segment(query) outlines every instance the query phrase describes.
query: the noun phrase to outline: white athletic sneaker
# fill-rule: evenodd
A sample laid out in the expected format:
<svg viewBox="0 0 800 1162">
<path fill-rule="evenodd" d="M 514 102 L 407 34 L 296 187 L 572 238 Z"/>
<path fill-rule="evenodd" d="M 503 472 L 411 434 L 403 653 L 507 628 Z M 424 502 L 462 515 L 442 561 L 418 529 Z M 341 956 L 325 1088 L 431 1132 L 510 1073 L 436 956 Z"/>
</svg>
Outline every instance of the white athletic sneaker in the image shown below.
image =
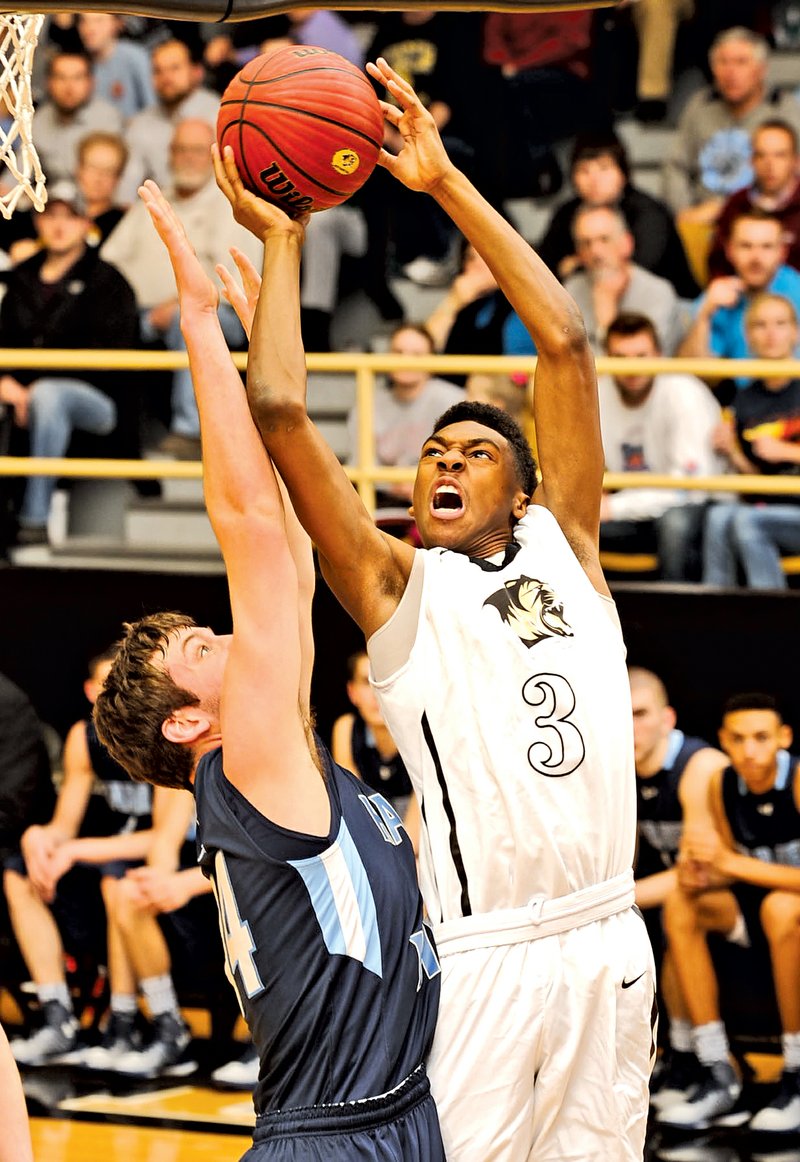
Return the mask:
<svg viewBox="0 0 800 1162">
<path fill-rule="evenodd" d="M 730 1113 L 741 1094 L 741 1084 L 732 1066 L 727 1062 L 717 1062 L 712 1066 L 703 1068 L 704 1077 L 682 1102 L 659 1109 L 656 1118 L 658 1122 L 665 1125 L 686 1129 L 705 1129 L 715 1117 Z"/>
<path fill-rule="evenodd" d="M 18 1064 L 26 1066 L 37 1066 L 52 1063 L 61 1063 L 65 1057 L 75 1052 L 78 1029 L 78 1023 L 73 1014 L 66 1009 L 59 1001 L 53 1000 L 42 1004 L 43 1025 L 28 1038 L 15 1038 L 10 1044 L 13 1055 Z"/>
<path fill-rule="evenodd" d="M 135 1017 L 111 1013 L 102 1042 L 84 1050 L 79 1063 L 82 1067 L 92 1071 L 115 1071 L 119 1061 L 128 1054 L 137 1051 L 140 1046 L 140 1041 L 135 1029 Z"/>
<path fill-rule="evenodd" d="M 222 1065 L 212 1072 L 210 1079 L 212 1084 L 220 1088 L 252 1092 L 258 1082 L 259 1072 L 259 1061 L 258 1054 L 254 1046 L 250 1044 L 241 1056 Z"/>
<path fill-rule="evenodd" d="M 149 1079 L 162 1076 L 183 1077 L 196 1071 L 199 1065 L 189 1052 L 191 1033 L 183 1021 L 168 1012 L 157 1017 L 153 1023 L 153 1038 L 144 1049 L 127 1052 L 117 1059 L 114 1069 L 116 1073 Z"/>
<path fill-rule="evenodd" d="M 796 1071 L 784 1070 L 779 1090 L 774 1099 L 754 1116 L 750 1123 L 750 1129 L 755 1132 L 782 1133 L 796 1132 L 800 1130 L 800 1072 Z"/>
</svg>

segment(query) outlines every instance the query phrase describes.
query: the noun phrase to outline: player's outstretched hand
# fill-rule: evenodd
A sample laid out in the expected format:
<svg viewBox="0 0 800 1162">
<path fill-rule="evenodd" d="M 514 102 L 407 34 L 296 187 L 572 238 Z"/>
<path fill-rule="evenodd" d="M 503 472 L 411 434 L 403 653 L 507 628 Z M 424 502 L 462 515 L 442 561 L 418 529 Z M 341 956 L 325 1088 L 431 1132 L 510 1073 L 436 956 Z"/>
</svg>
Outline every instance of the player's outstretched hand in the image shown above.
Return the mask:
<svg viewBox="0 0 800 1162">
<path fill-rule="evenodd" d="M 157 231 L 168 252 L 175 276 L 182 313 L 190 309 L 216 313 L 219 300 L 219 293 L 213 282 L 203 269 L 187 236 L 183 224 L 155 182 L 148 180 L 139 189 L 139 195 L 146 207 Z"/>
<path fill-rule="evenodd" d="M 230 253 L 239 272 L 241 281 L 240 283 L 226 266 L 218 263 L 216 270 L 223 284 L 223 295 L 235 311 L 249 340 L 251 333 L 253 320 L 261 286 L 261 277 L 249 258 L 239 248 L 231 247 Z"/>
<path fill-rule="evenodd" d="M 442 180 L 455 169 L 444 147 L 433 117 L 424 107 L 412 86 L 390 67 L 384 58 L 379 58 L 375 63 L 368 63 L 366 67 L 370 75 L 387 89 L 396 100 L 398 105 L 380 102 L 386 120 L 397 129 L 403 139 L 403 147 L 398 155 L 394 156 L 382 149 L 377 162 L 410 189 L 432 193 Z"/>
<path fill-rule="evenodd" d="M 303 243 L 308 214 L 292 219 L 282 209 L 247 190 L 242 181 L 237 168 L 232 148 L 226 145 L 221 155 L 216 143 L 211 147 L 217 184 L 231 204 L 235 220 L 263 242 L 278 235 L 295 236 Z"/>
</svg>

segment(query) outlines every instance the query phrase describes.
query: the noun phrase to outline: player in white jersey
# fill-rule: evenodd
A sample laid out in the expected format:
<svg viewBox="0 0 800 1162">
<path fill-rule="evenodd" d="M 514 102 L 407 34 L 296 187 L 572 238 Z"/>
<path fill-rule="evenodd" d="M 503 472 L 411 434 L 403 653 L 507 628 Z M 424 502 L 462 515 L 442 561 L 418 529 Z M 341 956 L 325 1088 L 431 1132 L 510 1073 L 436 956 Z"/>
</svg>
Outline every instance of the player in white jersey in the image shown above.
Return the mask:
<svg viewBox="0 0 800 1162">
<path fill-rule="evenodd" d="M 431 1067 L 449 1162 L 575 1162 L 587 1159 L 627 1162 L 642 1158 L 652 1055 L 653 961 L 643 922 L 633 907 L 635 796 L 630 698 L 619 623 L 599 564 L 598 535 L 603 466 L 594 364 L 578 308 L 527 244 L 451 164 L 431 118 L 410 87 L 382 61 L 369 69 L 399 103 L 382 108 L 405 142 L 397 158 L 383 153 L 380 162 L 408 187 L 432 194 L 484 259 L 531 332 L 539 354 L 533 399 L 542 477 L 537 487 L 534 463 L 521 431 L 505 414 L 485 405 L 459 404 L 443 416 L 422 449 L 412 505 L 425 550 L 417 550 L 378 531 L 306 412 L 298 285 L 301 239 L 276 228 L 282 213 L 244 191 L 230 153 L 216 158 L 217 176 L 239 220 L 265 241 L 265 263 L 249 356 L 248 397 L 262 436 L 316 545 L 325 577 L 368 638 L 374 685 L 421 802 L 423 889 L 442 953 L 442 1005 Z"/>
</svg>

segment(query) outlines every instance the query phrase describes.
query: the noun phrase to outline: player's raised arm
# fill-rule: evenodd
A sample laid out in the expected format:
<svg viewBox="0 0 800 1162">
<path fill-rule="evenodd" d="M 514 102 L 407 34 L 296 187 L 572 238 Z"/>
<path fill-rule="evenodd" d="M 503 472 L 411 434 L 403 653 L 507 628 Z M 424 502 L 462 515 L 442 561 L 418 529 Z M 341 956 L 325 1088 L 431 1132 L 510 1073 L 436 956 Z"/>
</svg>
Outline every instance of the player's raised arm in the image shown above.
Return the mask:
<svg viewBox="0 0 800 1162">
<path fill-rule="evenodd" d="M 403 593 L 415 552 L 411 547 L 378 531 L 339 462 L 308 416 L 306 405 L 306 368 L 300 328 L 299 274 L 304 230 L 302 222 L 292 222 L 283 211 L 245 190 L 229 147 L 222 158 L 215 152 L 217 182 L 231 202 L 236 218 L 264 242 L 263 278 L 255 314 L 248 361 L 247 388 L 251 409 L 263 440 L 291 496 L 296 513 L 319 550 L 321 566 L 334 591 L 367 636 L 387 620 Z"/>
<path fill-rule="evenodd" d="M 206 506 L 227 568 L 234 632 L 224 671 L 220 712 L 227 776 L 257 806 L 275 820 L 291 827 L 297 814 L 297 802 L 305 798 L 311 806 L 319 798 L 321 814 L 328 812 L 324 786 L 309 758 L 308 745 L 299 709 L 302 661 L 298 619 L 298 574 L 286 533 L 283 502 L 275 473 L 251 418 L 246 396 L 217 319 L 218 291 L 200 265 L 178 218 L 155 184 L 148 181 L 140 193 L 170 257 L 178 286 L 181 320 L 200 417 Z M 189 638 L 186 650 L 210 650 L 214 646 Z"/>
<path fill-rule="evenodd" d="M 500 287 L 524 323 L 536 345 L 539 360 L 535 378 L 534 409 L 542 484 L 536 498 L 552 511 L 595 585 L 605 589 L 597 554 L 600 503 L 604 462 L 600 434 L 595 364 L 579 309 L 553 274 L 516 230 L 487 202 L 448 158 L 433 120 L 413 90 L 382 58 L 367 67 L 372 76 L 388 89 L 399 105 L 382 104 L 386 118 L 403 136 L 404 146 L 396 158 L 384 151 L 378 161 L 406 186 L 433 196 L 488 264 Z"/>
</svg>

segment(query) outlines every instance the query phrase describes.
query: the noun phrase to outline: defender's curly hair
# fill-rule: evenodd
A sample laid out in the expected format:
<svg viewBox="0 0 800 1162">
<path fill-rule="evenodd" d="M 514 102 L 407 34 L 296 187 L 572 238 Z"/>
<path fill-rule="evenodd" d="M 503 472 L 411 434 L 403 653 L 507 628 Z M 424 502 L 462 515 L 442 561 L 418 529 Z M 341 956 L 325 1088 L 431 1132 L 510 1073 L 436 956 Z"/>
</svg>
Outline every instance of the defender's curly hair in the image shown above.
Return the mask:
<svg viewBox="0 0 800 1162">
<path fill-rule="evenodd" d="M 198 705 L 200 700 L 196 695 L 178 686 L 164 670 L 154 663 L 154 657 L 167 646 L 169 637 L 178 630 L 196 626 L 194 620 L 186 615 L 174 612 L 150 615 L 124 627 L 125 635 L 118 645 L 114 663 L 96 702 L 93 713 L 98 736 L 114 759 L 136 780 L 166 787 L 190 789 L 194 761 L 190 748 L 168 741 L 162 733 L 163 722 L 176 710 L 186 706 Z"/>
<path fill-rule="evenodd" d="M 457 403 L 446 410 L 436 421 L 433 428 L 432 435 L 451 424 L 471 420 L 493 429 L 506 439 L 512 450 L 518 480 L 527 495 L 531 497 L 537 485 L 537 466 L 529 443 L 518 423 L 506 412 L 493 405 L 475 401 L 464 400 Z"/>
</svg>

